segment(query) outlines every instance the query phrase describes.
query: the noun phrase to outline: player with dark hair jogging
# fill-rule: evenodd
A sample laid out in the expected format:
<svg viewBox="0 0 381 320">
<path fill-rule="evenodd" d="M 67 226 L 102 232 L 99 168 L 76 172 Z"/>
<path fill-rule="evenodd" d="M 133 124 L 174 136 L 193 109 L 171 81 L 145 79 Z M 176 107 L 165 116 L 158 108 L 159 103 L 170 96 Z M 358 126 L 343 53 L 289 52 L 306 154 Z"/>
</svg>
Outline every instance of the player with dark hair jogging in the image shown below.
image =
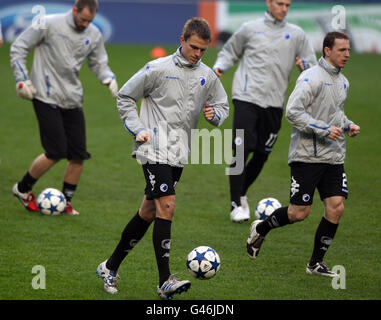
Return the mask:
<svg viewBox="0 0 381 320">
<path fill-rule="evenodd" d="M 126 256 L 145 234 L 149 227 L 153 222 L 153 244 L 159 275 L 157 293 L 162 299 L 170 299 L 173 295 L 187 290 L 191 284 L 188 280 L 178 281 L 170 271 L 169 260 L 171 241 L 171 227 L 176 205 L 175 188 L 180 179 L 183 168 L 187 161 L 191 144 L 191 130 L 196 128 L 200 113 L 203 112 L 207 121 L 216 126 L 221 125 L 228 116 L 228 100 L 225 90 L 215 73 L 200 60 L 207 49 L 211 39 L 209 24 L 203 18 L 192 18 L 186 22 L 180 40 L 181 46 L 174 54 L 150 62 L 127 81 L 118 93 L 117 104 L 120 116 L 127 131 L 133 136 L 135 141 L 133 154 L 141 163 L 146 183 L 145 194 L 141 205 L 138 211 L 127 224 L 122 233 L 121 238 L 112 255 L 98 266 L 97 272 L 104 282 L 104 291 L 111 293 L 117 293 L 118 268 Z M 138 115 L 136 102 L 142 98 L 140 115 Z"/>
<path fill-rule="evenodd" d="M 232 98 L 234 106 L 233 130 L 233 148 L 234 156 L 231 167 L 235 167 L 239 163 L 246 163 L 242 174 L 231 174 L 229 178 L 231 207 L 230 218 L 232 222 L 240 222 L 250 219 L 250 211 L 247 198 L 247 191 L 259 175 L 276 141 L 281 125 L 282 115 L 286 97 L 289 77 L 295 61 L 302 71 L 317 63 L 313 49 L 304 32 L 300 27 L 286 22 L 285 18 L 289 9 L 291 0 L 266 0 L 268 9 L 264 18 L 244 23 L 230 38 L 219 53 L 213 68 L 219 77 L 239 61 L 239 65 L 233 79 Z M 235 159 L 239 156 L 235 149 L 243 144 L 243 159 Z M 243 134 L 239 133 L 236 129 L 243 129 Z"/>
<path fill-rule="evenodd" d="M 85 59 L 90 68 L 102 84 L 107 85 L 115 99 L 118 90 L 115 76 L 108 66 L 108 57 L 104 47 L 102 36 L 98 28 L 91 23 L 97 13 L 98 7 L 98 0 L 76 0 L 72 10 L 63 14 L 46 15 L 40 24 L 31 24 L 13 43 L 10 50 L 11 64 L 16 80 L 16 92 L 20 98 L 32 101 L 39 125 L 41 142 L 45 152 L 35 159 L 22 179 L 13 186 L 13 193 L 29 211 L 39 211 L 32 190 L 35 183 L 53 166 L 62 159 L 68 160 L 63 180 L 62 191 L 67 200 L 66 213 L 70 215 L 76 215 L 80 213 L 72 207 L 71 201 L 83 170 L 84 160 L 91 158 L 86 148 L 85 117 L 82 109 L 83 95 L 83 88 L 78 78 L 81 67 Z M 26 64 L 27 55 L 35 48 L 32 72 L 29 78 Z"/>
<path fill-rule="evenodd" d="M 350 41 L 345 34 L 338 32 L 331 32 L 326 35 L 323 44 L 323 55 L 317 65 L 302 73 L 297 80 L 296 85 L 289 99 L 286 109 L 286 117 L 293 127 L 289 149 L 288 162 L 291 168 L 290 206 L 279 208 L 264 220 L 256 220 L 252 223 L 250 234 L 247 240 L 247 252 L 250 258 L 256 259 L 266 235 L 273 229 L 304 220 L 309 215 L 315 189 L 319 191 L 320 197 L 324 204 L 325 212 L 316 231 L 312 255 L 306 269 L 307 274 L 316 274 L 332 277 L 337 275 L 322 261 L 336 233 L 340 219 L 344 210 L 344 201 L 348 196 L 348 190 L 347 177 L 344 170 L 344 163 L 346 148 L 344 132 L 352 138 L 360 133 L 360 127 L 348 119 L 344 113 L 344 106 L 349 87 L 348 79 L 340 72 L 349 59 Z"/>
</svg>

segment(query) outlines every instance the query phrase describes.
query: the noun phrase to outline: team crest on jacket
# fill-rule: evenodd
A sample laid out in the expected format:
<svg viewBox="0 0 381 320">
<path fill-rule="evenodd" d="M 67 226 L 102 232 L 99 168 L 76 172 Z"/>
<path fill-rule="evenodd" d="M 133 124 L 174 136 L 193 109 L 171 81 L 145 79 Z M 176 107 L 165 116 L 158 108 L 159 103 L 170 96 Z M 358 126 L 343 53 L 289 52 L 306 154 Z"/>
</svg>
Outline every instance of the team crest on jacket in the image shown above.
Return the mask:
<svg viewBox="0 0 381 320">
<path fill-rule="evenodd" d="M 199 79 L 200 85 L 203 86 L 206 84 L 206 79 L 202 76 L 200 76 Z"/>
</svg>

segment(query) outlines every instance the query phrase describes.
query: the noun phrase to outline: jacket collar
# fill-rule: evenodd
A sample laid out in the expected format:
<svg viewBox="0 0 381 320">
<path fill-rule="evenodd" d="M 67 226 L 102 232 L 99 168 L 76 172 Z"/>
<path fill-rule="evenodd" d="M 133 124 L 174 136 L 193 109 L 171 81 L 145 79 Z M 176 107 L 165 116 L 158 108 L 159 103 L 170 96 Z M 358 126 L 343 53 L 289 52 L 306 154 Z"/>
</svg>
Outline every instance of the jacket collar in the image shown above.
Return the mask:
<svg viewBox="0 0 381 320">
<path fill-rule="evenodd" d="M 320 66 L 330 74 L 333 75 L 338 75 L 340 73 L 341 69 L 342 68 L 335 67 L 331 64 L 323 57 L 322 56 L 319 60 L 319 66 Z"/>
<path fill-rule="evenodd" d="M 191 64 L 181 53 L 182 48 L 181 45 L 173 55 L 173 60 L 176 66 L 183 67 L 192 68 L 196 68 L 200 65 L 201 61 L 200 59 L 196 64 Z"/>
<path fill-rule="evenodd" d="M 71 10 L 66 13 L 66 20 L 69 26 L 72 28 L 77 31 L 76 26 L 74 20 L 73 14 Z"/>
<path fill-rule="evenodd" d="M 267 11 L 266 10 L 264 20 L 265 24 L 271 27 L 277 26 L 278 27 L 284 27 L 286 25 L 286 21 L 285 19 L 281 21 L 276 19 Z"/>
</svg>

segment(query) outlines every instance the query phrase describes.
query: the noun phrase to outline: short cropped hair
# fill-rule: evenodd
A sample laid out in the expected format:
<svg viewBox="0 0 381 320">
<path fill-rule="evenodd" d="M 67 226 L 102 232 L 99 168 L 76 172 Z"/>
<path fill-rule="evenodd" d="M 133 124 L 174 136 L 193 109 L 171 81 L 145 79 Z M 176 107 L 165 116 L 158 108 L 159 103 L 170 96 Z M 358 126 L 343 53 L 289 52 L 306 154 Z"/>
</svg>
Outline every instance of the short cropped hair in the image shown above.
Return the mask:
<svg viewBox="0 0 381 320">
<path fill-rule="evenodd" d="M 189 39 L 192 35 L 196 35 L 201 38 L 210 42 L 211 40 L 211 34 L 210 27 L 208 23 L 204 18 L 198 17 L 194 17 L 186 21 L 183 29 L 182 36 L 183 36 L 185 41 Z"/>
<path fill-rule="evenodd" d="M 335 32 L 331 32 L 327 33 L 323 41 L 323 47 L 322 49 L 323 55 L 324 58 L 325 56 L 324 48 L 327 47 L 331 49 L 332 49 L 334 45 L 335 39 L 345 39 L 349 40 L 349 38 L 345 33 L 334 31 Z"/>
<path fill-rule="evenodd" d="M 90 12 L 93 13 L 98 11 L 98 0 L 76 0 L 74 6 L 76 6 L 78 11 L 79 12 L 80 12 L 86 7 L 88 7 Z"/>
</svg>

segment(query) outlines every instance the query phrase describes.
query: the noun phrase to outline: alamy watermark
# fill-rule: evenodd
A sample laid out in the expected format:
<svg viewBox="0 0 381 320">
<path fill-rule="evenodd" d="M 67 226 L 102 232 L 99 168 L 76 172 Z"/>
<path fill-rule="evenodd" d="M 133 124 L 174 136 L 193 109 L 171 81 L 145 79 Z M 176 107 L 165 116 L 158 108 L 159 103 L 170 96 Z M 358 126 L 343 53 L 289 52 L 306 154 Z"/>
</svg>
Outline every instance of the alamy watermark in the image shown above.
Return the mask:
<svg viewBox="0 0 381 320">
<path fill-rule="evenodd" d="M 46 289 L 46 271 L 44 266 L 40 265 L 34 265 L 31 272 L 32 274 L 36 274 L 32 279 L 31 284 L 32 288 L 36 290 L 42 289 Z"/>
<path fill-rule="evenodd" d="M 44 6 L 40 5 L 36 5 L 32 7 L 32 13 L 36 15 L 33 17 L 31 25 L 35 30 L 40 29 L 46 29 L 46 22 L 45 18 L 46 14 L 46 10 Z"/>
<path fill-rule="evenodd" d="M 346 271 L 343 265 L 336 265 L 332 267 L 332 272 L 336 273 L 337 275 L 332 280 L 331 284 L 333 289 L 337 290 L 338 289 L 346 289 Z"/>
<path fill-rule="evenodd" d="M 147 130 L 150 135 L 150 141 L 139 146 L 136 157 L 139 163 L 143 164 L 148 163 L 166 162 L 171 164 L 174 163 L 183 166 L 189 164 L 226 164 L 230 167 L 225 169 L 226 175 L 238 175 L 242 173 L 244 169 L 244 129 L 236 129 L 234 141 L 236 153 L 232 154 L 233 129 L 225 129 L 223 130 L 216 128 L 212 130 L 204 129 L 192 129 L 187 131 L 182 128 L 171 128 L 167 122 L 161 120 L 155 128 Z"/>
<path fill-rule="evenodd" d="M 331 11 L 332 17 L 333 15 L 331 22 L 331 27 L 335 30 L 345 30 L 346 28 L 346 11 L 344 6 L 340 5 L 336 5 L 332 7 Z"/>
</svg>

